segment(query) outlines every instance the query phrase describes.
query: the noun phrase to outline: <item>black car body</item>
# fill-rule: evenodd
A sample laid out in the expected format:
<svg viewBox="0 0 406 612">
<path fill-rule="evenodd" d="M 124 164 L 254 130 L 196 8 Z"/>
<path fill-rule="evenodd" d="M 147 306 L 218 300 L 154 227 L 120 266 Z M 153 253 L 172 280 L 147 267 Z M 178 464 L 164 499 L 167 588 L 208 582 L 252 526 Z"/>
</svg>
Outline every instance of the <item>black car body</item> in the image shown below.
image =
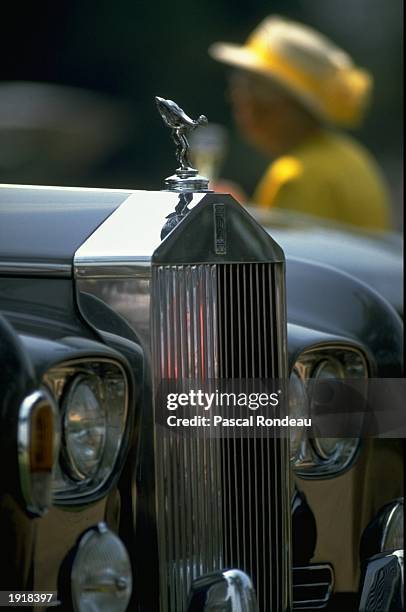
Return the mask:
<svg viewBox="0 0 406 612">
<path fill-rule="evenodd" d="M 309 379 L 326 374 L 340 378 L 400 378 L 402 374 L 402 320 L 387 299 L 357 276 L 304 256 L 285 257 L 281 248 L 230 195 L 195 193 L 178 224 L 162 234 L 180 195 L 166 192 L 7 186 L 0 187 L 1 439 L 2 466 L 0 508 L 2 589 L 9 591 L 56 591 L 60 609 L 87 609 L 87 597 L 99 597 L 103 583 L 117 610 L 130 597 L 130 610 L 151 611 L 211 610 L 207 598 L 217 596 L 219 609 L 237 610 L 237 598 L 231 604 L 231 587 L 246 602 L 244 610 L 254 610 L 248 576 L 253 580 L 261 612 L 309 609 L 357 604 L 362 566 L 358 551 L 364 529 L 382 506 L 401 496 L 401 452 L 398 440 L 329 439 L 328 444 L 300 431 L 290 451 L 288 438 L 204 440 L 175 435 L 159 426 L 156 416 L 156 392 L 162 379 L 233 379 L 294 378 L 298 412 L 309 406 Z M 110 557 L 101 554 L 98 568 L 83 560 L 88 543 L 117 535 Z M 389 477 L 382 478 L 382 464 L 388 467 Z M 367 556 L 383 553 L 378 545 Z M 119 542 L 125 543 L 127 562 Z"/>
</svg>

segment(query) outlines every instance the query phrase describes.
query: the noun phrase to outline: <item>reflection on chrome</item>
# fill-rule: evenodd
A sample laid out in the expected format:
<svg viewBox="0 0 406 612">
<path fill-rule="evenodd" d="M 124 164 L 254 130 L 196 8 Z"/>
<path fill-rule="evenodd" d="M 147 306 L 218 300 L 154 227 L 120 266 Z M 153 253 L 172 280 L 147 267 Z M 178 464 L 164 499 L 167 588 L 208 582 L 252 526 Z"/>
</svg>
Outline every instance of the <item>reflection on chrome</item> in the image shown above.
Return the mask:
<svg viewBox="0 0 406 612">
<path fill-rule="evenodd" d="M 195 580 L 192 585 L 188 608 L 188 612 L 258 612 L 258 608 L 254 589 L 251 581 L 247 574 L 237 569 L 233 569 L 224 572 L 203 576 Z"/>
</svg>

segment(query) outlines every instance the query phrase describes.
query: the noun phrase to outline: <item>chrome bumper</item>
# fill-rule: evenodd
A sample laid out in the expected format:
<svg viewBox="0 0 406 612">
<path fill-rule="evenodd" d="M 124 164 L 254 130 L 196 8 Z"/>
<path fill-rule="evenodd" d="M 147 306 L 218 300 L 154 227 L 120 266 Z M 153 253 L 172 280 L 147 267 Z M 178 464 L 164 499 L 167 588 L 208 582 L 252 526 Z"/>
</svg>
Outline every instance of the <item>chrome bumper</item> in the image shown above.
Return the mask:
<svg viewBox="0 0 406 612">
<path fill-rule="evenodd" d="M 258 612 L 257 602 L 255 592 L 251 581 L 247 574 L 237 569 L 233 569 L 227 571 L 209 574 L 198 578 L 193 581 L 189 598 L 187 612 Z"/>
</svg>

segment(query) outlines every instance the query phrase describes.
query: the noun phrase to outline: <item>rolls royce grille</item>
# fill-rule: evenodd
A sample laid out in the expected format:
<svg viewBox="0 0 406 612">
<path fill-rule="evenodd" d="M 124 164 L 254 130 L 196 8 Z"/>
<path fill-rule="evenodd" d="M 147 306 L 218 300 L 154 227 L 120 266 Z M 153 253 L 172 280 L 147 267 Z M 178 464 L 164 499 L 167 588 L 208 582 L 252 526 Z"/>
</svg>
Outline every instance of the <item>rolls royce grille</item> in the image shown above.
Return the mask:
<svg viewBox="0 0 406 612">
<path fill-rule="evenodd" d="M 161 612 L 186 611 L 187 595 L 193 578 L 215 571 L 235 567 L 245 570 L 254 580 L 261 612 L 287 610 L 289 603 L 288 519 L 289 515 L 288 456 L 287 440 L 273 439 L 260 433 L 254 438 L 215 438 L 211 436 L 195 437 L 174 433 L 156 426 L 157 525 L 159 544 Z M 160 305 L 154 320 L 153 338 L 155 361 L 155 384 L 161 379 L 176 379 L 185 380 L 274 378 L 283 377 L 284 316 L 283 305 L 283 270 L 281 264 L 257 263 L 155 266 L 153 270 L 153 302 Z"/>
</svg>

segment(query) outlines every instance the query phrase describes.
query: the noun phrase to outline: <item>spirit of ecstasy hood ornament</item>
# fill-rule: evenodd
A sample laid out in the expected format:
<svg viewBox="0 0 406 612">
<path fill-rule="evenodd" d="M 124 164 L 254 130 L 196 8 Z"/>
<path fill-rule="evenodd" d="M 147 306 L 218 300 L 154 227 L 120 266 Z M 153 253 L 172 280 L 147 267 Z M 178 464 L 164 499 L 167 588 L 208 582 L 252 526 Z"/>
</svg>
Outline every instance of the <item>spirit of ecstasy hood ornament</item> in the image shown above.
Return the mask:
<svg viewBox="0 0 406 612">
<path fill-rule="evenodd" d="M 191 118 L 173 101 L 156 96 L 155 99 L 158 110 L 164 122 L 171 130 L 173 140 L 176 146 L 176 158 L 181 166 L 176 170 L 176 174 L 165 179 L 165 183 L 168 189 L 179 192 L 208 191 L 208 179 L 199 175 L 198 170 L 192 167 L 189 157 L 189 144 L 187 138 L 187 133 L 200 126 L 207 125 L 208 121 L 204 115 L 200 115 L 196 121 Z"/>
</svg>

